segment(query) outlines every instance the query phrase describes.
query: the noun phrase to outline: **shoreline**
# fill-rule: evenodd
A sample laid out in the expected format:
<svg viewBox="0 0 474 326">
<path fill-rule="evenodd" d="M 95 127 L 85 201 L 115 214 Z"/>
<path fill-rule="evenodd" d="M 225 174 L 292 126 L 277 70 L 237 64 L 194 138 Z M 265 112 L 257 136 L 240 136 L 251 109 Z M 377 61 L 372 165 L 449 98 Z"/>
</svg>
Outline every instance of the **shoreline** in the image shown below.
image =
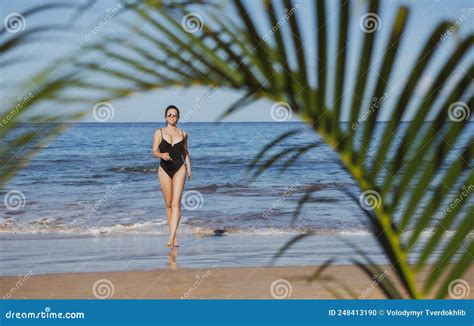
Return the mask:
<svg viewBox="0 0 474 326">
<path fill-rule="evenodd" d="M 132 271 L 142 271 L 166 268 L 170 260 L 174 260 L 179 268 L 195 268 L 199 269 L 233 267 L 271 266 L 274 254 L 295 235 L 234 235 L 203 237 L 192 235 L 181 235 L 178 239 L 181 246 L 172 251 L 166 245 L 167 235 L 128 234 L 124 235 L 101 237 L 29 239 L 5 239 L 1 241 L 2 268 L 0 272 L 0 276 L 13 276 L 29 274 L 38 275 L 57 273 Z M 338 236 L 326 235 L 317 235 L 293 245 L 291 249 L 275 262 L 275 266 L 315 266 L 323 264 L 328 258 L 337 257 L 337 265 L 351 264 L 354 253 Z M 362 247 L 370 247 L 373 242 L 372 237 L 365 236 L 347 237 Z M 370 257 L 378 264 L 386 264 L 385 256 L 378 250 L 373 250 Z"/>
<path fill-rule="evenodd" d="M 322 281 L 308 282 L 307 279 L 321 266 L 272 266 L 205 268 L 164 268 L 148 270 L 73 273 L 57 273 L 38 275 L 30 275 L 22 279 L 16 276 L 1 277 L 0 282 L 0 290 L 3 298 L 10 299 L 279 299 L 335 299 Z M 379 286 L 358 268 L 354 265 L 335 265 L 327 267 L 322 275 L 334 277 L 338 284 L 332 283 L 332 288 L 343 294 L 339 282 L 345 283 L 358 298 L 365 299 L 385 298 Z M 474 284 L 474 263 L 462 278 L 469 284 Z M 388 265 L 380 265 L 381 269 L 387 272 L 390 277 L 395 277 L 394 272 Z M 467 298 L 474 299 L 474 292 L 470 291 Z M 426 275 L 423 271 L 421 279 Z M 350 298 L 347 294 L 344 298 Z"/>
<path fill-rule="evenodd" d="M 31 274 L 36 276 L 57 273 L 62 273 L 146 271 L 166 268 L 171 260 L 181 269 L 232 268 L 262 266 L 320 266 L 330 259 L 335 259 L 333 265 L 352 265 L 354 258 L 359 259 L 353 248 L 348 246 L 344 240 L 349 240 L 360 248 L 370 248 L 366 253 L 376 265 L 386 265 L 391 264 L 371 235 L 314 235 L 295 243 L 281 256 L 276 261 L 274 258 L 277 253 L 295 235 L 239 235 L 211 236 L 181 235 L 179 241 L 181 246 L 172 251 L 165 246 L 167 239 L 166 235 L 127 234 L 101 237 L 51 237 L 40 239 L 16 238 L 0 239 L 2 262 L 0 276 L 5 277 Z M 435 263 L 442 252 L 435 251 L 427 263 Z"/>
</svg>

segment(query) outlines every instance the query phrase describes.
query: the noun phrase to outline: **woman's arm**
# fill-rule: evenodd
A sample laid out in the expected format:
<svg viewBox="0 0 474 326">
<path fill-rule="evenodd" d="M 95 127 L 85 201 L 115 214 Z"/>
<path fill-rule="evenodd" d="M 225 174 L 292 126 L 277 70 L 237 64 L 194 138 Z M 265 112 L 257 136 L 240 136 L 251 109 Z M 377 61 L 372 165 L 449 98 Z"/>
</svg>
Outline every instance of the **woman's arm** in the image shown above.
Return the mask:
<svg viewBox="0 0 474 326">
<path fill-rule="evenodd" d="M 192 172 L 191 167 L 190 158 L 188 150 L 187 141 L 188 143 L 188 135 L 185 131 L 184 134 L 184 149 L 185 165 L 186 165 L 189 178 L 190 180 L 192 177 Z"/>
<path fill-rule="evenodd" d="M 154 137 L 152 148 L 152 152 L 154 157 L 157 158 L 162 158 L 161 154 L 159 151 L 159 145 L 161 141 L 161 132 L 160 134 L 159 130 L 156 130 Z"/>
</svg>

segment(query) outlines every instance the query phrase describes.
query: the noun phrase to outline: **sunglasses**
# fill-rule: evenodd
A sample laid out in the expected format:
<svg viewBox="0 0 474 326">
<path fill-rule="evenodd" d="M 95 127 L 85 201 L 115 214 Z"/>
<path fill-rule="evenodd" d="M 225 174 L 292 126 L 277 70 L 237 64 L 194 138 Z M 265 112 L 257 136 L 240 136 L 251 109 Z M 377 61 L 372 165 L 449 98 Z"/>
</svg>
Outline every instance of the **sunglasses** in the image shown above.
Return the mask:
<svg viewBox="0 0 474 326">
<path fill-rule="evenodd" d="M 177 114 L 172 113 L 168 113 L 167 116 L 168 117 L 177 117 Z"/>
</svg>

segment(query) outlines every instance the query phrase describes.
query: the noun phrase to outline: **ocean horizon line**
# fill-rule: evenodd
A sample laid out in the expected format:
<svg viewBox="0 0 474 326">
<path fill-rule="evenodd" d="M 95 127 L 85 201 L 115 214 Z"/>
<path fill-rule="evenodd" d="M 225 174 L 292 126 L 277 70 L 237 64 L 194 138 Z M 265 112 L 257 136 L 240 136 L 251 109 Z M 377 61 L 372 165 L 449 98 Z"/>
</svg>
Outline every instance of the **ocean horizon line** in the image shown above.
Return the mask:
<svg viewBox="0 0 474 326">
<path fill-rule="evenodd" d="M 164 121 L 144 122 L 135 122 L 130 122 L 18 122 L 17 125 L 41 125 L 45 124 L 54 125 L 66 125 L 68 124 L 73 125 L 89 125 L 93 124 L 98 125 L 108 125 L 131 124 L 164 124 Z M 191 122 L 178 123 L 183 125 L 188 124 L 224 124 L 247 123 L 263 123 L 280 124 L 284 123 L 289 124 L 307 124 L 303 121 L 195 121 Z M 375 122 L 379 123 L 387 123 L 390 121 L 384 120 Z M 426 120 L 422 123 L 430 123 L 436 120 Z M 413 120 L 402 120 L 401 123 L 411 122 Z M 350 121 L 339 121 L 339 123 L 350 123 Z M 474 120 L 470 120 L 465 123 L 473 123 Z"/>
</svg>

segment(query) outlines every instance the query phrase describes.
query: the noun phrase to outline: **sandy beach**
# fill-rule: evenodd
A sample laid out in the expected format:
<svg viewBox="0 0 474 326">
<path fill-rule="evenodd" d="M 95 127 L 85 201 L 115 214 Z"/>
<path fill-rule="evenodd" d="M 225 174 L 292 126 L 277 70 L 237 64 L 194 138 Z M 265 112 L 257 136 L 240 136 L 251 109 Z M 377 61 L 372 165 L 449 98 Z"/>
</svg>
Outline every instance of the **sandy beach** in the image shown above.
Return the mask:
<svg viewBox="0 0 474 326">
<path fill-rule="evenodd" d="M 169 268 L 144 271 L 107 272 L 85 273 L 60 273 L 19 277 L 3 277 L 0 281 L 0 290 L 4 296 L 13 299 L 92 299 L 96 298 L 121 299 L 266 299 L 278 298 L 299 299 L 326 299 L 335 298 L 326 290 L 324 282 L 315 282 L 309 283 L 305 279 L 314 273 L 318 266 L 298 267 L 254 267 L 198 269 L 193 268 L 173 269 Z M 373 280 L 371 280 L 356 267 L 352 265 L 335 265 L 326 269 L 324 275 L 329 275 L 349 286 L 355 295 L 365 298 L 384 298 L 383 294 Z M 463 278 L 470 284 L 474 284 L 474 267 L 472 265 Z M 380 267 L 389 274 L 394 272 L 385 266 Z M 340 290 L 339 285 L 332 284 L 333 288 Z M 470 292 L 468 298 L 474 298 L 474 292 Z"/>
</svg>

